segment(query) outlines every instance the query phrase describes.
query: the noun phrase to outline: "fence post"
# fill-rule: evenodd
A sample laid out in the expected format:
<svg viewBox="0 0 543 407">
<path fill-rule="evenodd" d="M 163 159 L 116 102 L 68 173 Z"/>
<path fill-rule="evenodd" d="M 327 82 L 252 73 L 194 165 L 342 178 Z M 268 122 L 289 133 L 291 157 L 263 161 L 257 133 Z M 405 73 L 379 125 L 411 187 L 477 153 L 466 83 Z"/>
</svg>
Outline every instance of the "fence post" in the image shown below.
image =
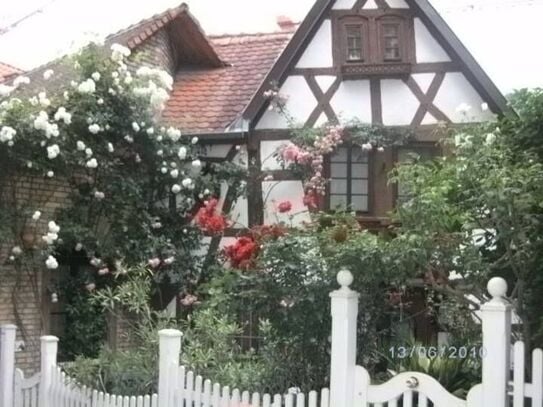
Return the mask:
<svg viewBox="0 0 543 407">
<path fill-rule="evenodd" d="M 357 328 L 358 300 L 359 294 L 349 288 L 353 281 L 353 276 L 348 270 L 342 269 L 337 276 L 337 280 L 341 288 L 330 293 L 331 301 L 332 329 L 331 342 L 331 365 L 330 388 L 330 406 L 354 407 L 354 388 L 357 346 Z"/>
<path fill-rule="evenodd" d="M 175 388 L 172 387 L 172 384 L 177 383 L 177 372 L 179 364 L 181 345 L 181 340 L 182 334 L 179 330 L 169 329 L 159 330 L 159 369 L 158 392 L 158 405 L 161 407 L 173 407 L 174 397 L 173 397 Z"/>
<path fill-rule="evenodd" d="M 0 407 L 13 407 L 13 397 L 15 366 L 15 353 L 16 327 L 15 325 L 2 325 L 0 328 Z"/>
<path fill-rule="evenodd" d="M 39 407 L 57 407 L 50 405 L 50 401 L 49 393 L 52 383 L 53 370 L 57 363 L 58 338 L 54 336 L 43 336 L 40 338 L 41 344 L 41 350 L 40 348 L 41 356 L 40 378 L 39 395 Z"/>
<path fill-rule="evenodd" d="M 482 394 L 484 406 L 501 407 L 508 407 L 507 392 L 510 370 L 511 334 L 511 319 L 512 307 L 505 298 L 507 291 L 507 282 L 501 278 L 493 278 L 488 282 L 487 289 L 492 298 L 481 307 L 482 315 L 483 347 L 484 356 L 482 360 Z"/>
</svg>

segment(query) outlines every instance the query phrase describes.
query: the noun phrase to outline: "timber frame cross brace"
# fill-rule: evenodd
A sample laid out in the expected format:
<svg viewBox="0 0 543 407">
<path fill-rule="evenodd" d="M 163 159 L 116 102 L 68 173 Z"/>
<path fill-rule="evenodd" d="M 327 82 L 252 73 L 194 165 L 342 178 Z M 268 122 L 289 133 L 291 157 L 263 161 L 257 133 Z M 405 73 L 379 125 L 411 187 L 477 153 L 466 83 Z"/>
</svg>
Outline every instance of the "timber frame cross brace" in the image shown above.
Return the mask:
<svg viewBox="0 0 543 407">
<path fill-rule="evenodd" d="M 306 127 L 313 127 L 323 112 L 325 113 L 329 122 L 334 123 L 338 123 L 338 118 L 330 104 L 332 98 L 338 89 L 341 83 L 341 78 L 337 77 L 325 93 L 324 93 L 313 75 L 304 75 L 306 81 L 317 101 L 317 105 L 310 115 L 305 124 Z"/>
<path fill-rule="evenodd" d="M 422 90 L 416 81 L 411 76 L 407 79 L 404 82 L 419 101 L 420 105 L 412 121 L 411 126 L 417 126 L 421 125 L 424 118 L 427 113 L 430 113 L 436 120 L 450 123 L 451 121 L 439 108 L 435 106 L 434 101 L 439 89 L 445 78 L 445 73 L 440 72 L 435 75 L 426 93 L 422 91 Z"/>
</svg>

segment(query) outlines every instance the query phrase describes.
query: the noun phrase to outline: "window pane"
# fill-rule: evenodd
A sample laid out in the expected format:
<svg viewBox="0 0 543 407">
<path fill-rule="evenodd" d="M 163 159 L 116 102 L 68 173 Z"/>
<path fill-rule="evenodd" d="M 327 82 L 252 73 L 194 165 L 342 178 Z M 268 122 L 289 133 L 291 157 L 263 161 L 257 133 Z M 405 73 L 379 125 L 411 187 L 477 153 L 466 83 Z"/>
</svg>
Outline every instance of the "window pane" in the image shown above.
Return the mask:
<svg viewBox="0 0 543 407">
<path fill-rule="evenodd" d="M 346 163 L 344 164 L 335 163 L 331 164 L 331 178 L 346 178 L 347 176 L 347 165 Z"/>
<path fill-rule="evenodd" d="M 335 163 L 339 162 L 342 163 L 346 163 L 348 159 L 348 149 L 344 147 L 337 149 L 336 153 L 331 156 L 331 162 Z"/>
<path fill-rule="evenodd" d="M 363 60 L 362 33 L 362 25 L 347 25 L 346 28 L 347 61 L 358 61 Z"/>
<path fill-rule="evenodd" d="M 367 195 L 368 193 L 368 181 L 366 180 L 353 180 L 351 183 L 351 188 L 352 194 L 360 194 Z"/>
<path fill-rule="evenodd" d="M 361 148 L 357 146 L 352 148 L 352 162 L 355 163 L 367 163 L 368 161 L 368 156 L 367 152 L 361 149 Z"/>
<path fill-rule="evenodd" d="M 347 197 L 343 195 L 331 195 L 330 198 L 330 209 L 334 210 L 337 209 L 345 209 L 347 205 Z"/>
<path fill-rule="evenodd" d="M 383 34 L 384 60 L 397 60 L 401 59 L 400 47 L 399 24 L 385 24 L 382 26 Z"/>
<path fill-rule="evenodd" d="M 347 180 L 337 180 L 333 179 L 330 183 L 330 190 L 331 194 L 347 194 Z"/>
<path fill-rule="evenodd" d="M 366 212 L 369 210 L 368 202 L 368 198 L 369 197 L 365 196 L 356 195 L 352 197 L 351 204 L 351 209 L 355 211 L 359 211 Z"/>
<path fill-rule="evenodd" d="M 352 177 L 355 178 L 368 178 L 368 164 L 352 164 Z"/>
</svg>

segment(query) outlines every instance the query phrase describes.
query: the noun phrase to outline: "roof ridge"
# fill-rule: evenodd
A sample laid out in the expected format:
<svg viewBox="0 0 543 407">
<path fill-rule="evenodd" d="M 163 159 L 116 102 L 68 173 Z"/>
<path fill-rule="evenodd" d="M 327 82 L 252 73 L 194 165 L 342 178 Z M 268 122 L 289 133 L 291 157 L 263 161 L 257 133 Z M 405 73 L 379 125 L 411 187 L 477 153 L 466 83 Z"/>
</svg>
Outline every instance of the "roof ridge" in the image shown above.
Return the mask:
<svg viewBox="0 0 543 407">
<path fill-rule="evenodd" d="M 1 61 L 0 60 L 0 65 L 2 65 L 15 71 L 17 71 L 13 73 L 22 73 L 26 72 L 24 70 L 14 66 L 14 65 Z"/>
<path fill-rule="evenodd" d="M 115 37 L 123 35 L 146 24 L 150 23 L 158 19 L 165 17 L 169 19 L 173 19 L 181 13 L 189 10 L 189 6 L 183 1 L 179 6 L 168 8 L 161 12 L 155 14 L 150 17 L 144 18 L 114 33 L 110 34 L 105 37 L 105 42 Z"/>
<path fill-rule="evenodd" d="M 211 35 L 208 35 L 208 38 L 212 39 L 234 38 L 243 37 L 261 37 L 271 35 L 282 35 L 289 36 L 293 35 L 294 31 L 282 31 L 277 31 L 264 32 L 248 33 L 243 33 L 245 32 L 237 33 L 227 33 Z"/>
</svg>

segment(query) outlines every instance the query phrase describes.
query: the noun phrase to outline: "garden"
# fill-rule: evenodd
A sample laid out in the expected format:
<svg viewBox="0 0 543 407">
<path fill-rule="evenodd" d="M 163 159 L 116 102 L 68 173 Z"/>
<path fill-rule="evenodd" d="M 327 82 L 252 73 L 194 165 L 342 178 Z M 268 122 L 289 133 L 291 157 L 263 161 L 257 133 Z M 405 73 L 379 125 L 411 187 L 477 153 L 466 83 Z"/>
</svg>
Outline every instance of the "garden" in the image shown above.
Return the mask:
<svg viewBox="0 0 543 407">
<path fill-rule="evenodd" d="M 360 296 L 358 343 L 359 362 L 384 381 L 394 373 L 410 370 L 423 371 L 436 378 L 450 391 L 462 396 L 479 380 L 480 357 L 452 358 L 414 354 L 402 358 L 391 348 L 418 345 L 405 329 L 416 316 L 410 310 L 413 302 L 423 303 L 422 314 L 440 331 L 449 333 L 450 344 L 474 349 L 482 343 L 475 313 L 485 299 L 485 282 L 498 275 L 508 281 L 515 312 L 524 323 L 515 327 L 515 336 L 524 341 L 529 349 L 543 346 L 543 321 L 541 317 L 543 246 L 543 89 L 518 91 L 509 98 L 518 115 L 498 118 L 495 122 L 441 128 L 443 156 L 428 160 L 414 154 L 390 173 L 390 184 L 401 183 L 410 194 L 391 214 L 391 226 L 379 234 L 363 229 L 351 211 L 319 212 L 316 204 L 328 181 L 322 172 L 322 160 L 347 139 L 374 153 L 409 142 L 410 134 L 355 122 L 345 128 L 326 126 L 316 129 L 293 129 L 291 142 L 276 153 L 285 166 L 303 174 L 310 222 L 294 229 L 289 222 L 251 228 L 222 250 L 203 256 L 198 250 L 204 236 L 221 236 L 233 221 L 219 207 L 221 184 L 227 183 L 237 198 L 245 194 L 247 171 L 234 163 L 207 163 L 203 144 L 196 138 L 186 138 L 180 130 L 157 122 L 173 81 L 164 71 L 143 67 L 134 72 L 128 67 L 129 50 L 117 45 L 108 50 L 92 45 L 62 62 L 70 70 L 50 69 L 41 75 L 51 91 L 33 94 L 30 79 L 22 77 L 12 86 L 0 85 L 0 240 L 11 244 L 7 263 L 37 284 L 44 269 L 52 271 L 69 264 L 69 278 L 50 290 L 67 303 L 66 323 L 69 327 L 61 343 L 68 374 L 89 387 L 117 394 L 149 394 L 157 389 L 158 329 L 177 328 L 184 332 L 182 364 L 210 380 L 253 391 L 280 393 L 292 387 L 307 391 L 328 385 L 331 323 L 328 293 L 335 288 L 337 270 L 350 269 Z M 113 350 L 104 345 L 107 315 L 129 315 L 128 350 Z M 182 294 L 176 317 L 152 305 L 168 286 Z M 58 196 L 47 192 L 50 185 L 61 186 L 67 195 L 63 205 L 56 204 Z M 289 215 L 293 209 L 290 201 L 278 202 L 276 211 Z M 23 306 L 17 299 L 21 286 L 13 288 L 14 307 Z M 250 332 L 250 345 L 241 340 Z"/>
</svg>

